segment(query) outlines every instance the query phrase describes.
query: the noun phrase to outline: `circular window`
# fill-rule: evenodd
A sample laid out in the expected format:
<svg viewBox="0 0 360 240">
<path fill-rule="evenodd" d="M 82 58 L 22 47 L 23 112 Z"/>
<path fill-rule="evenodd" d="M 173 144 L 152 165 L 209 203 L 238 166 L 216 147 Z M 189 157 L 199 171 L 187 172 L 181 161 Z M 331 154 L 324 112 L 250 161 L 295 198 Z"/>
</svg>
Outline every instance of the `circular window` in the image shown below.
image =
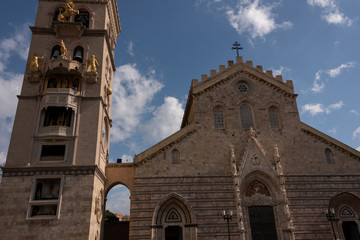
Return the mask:
<svg viewBox="0 0 360 240">
<path fill-rule="evenodd" d="M 239 92 L 243 93 L 247 93 L 248 91 L 248 86 L 246 84 L 242 83 L 241 82 L 238 86 L 238 88 Z"/>
</svg>

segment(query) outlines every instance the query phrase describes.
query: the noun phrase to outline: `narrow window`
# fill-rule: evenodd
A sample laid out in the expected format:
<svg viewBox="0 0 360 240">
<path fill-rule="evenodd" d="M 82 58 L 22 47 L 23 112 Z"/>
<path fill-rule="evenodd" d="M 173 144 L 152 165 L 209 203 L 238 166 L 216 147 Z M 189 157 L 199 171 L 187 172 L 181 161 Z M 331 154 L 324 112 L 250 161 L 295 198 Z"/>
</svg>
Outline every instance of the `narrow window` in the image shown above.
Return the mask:
<svg viewBox="0 0 360 240">
<path fill-rule="evenodd" d="M 83 58 L 84 50 L 81 46 L 77 46 L 74 50 L 73 56 L 73 60 L 81 63 L 83 62 Z"/>
<path fill-rule="evenodd" d="M 332 153 L 330 149 L 326 148 L 325 151 L 325 153 L 326 159 L 329 164 L 334 163 Z"/>
<path fill-rule="evenodd" d="M 245 103 L 240 106 L 240 111 L 241 127 L 244 129 L 250 129 L 252 126 L 254 129 L 254 123 L 252 110 L 249 104 L 248 104 Z"/>
<path fill-rule="evenodd" d="M 180 154 L 178 150 L 176 149 L 175 148 L 172 152 L 172 164 L 179 164 L 180 162 Z"/>
<path fill-rule="evenodd" d="M 214 118 L 214 124 L 216 129 L 222 129 L 226 128 L 224 126 L 224 122 L 223 113 L 221 109 L 220 108 L 216 108 L 213 110 Z"/>
<path fill-rule="evenodd" d="M 278 112 L 276 108 L 274 107 L 270 107 L 268 111 L 270 124 L 272 129 L 280 129 L 280 125 L 278 116 Z"/>
<path fill-rule="evenodd" d="M 80 9 L 79 12 L 80 13 L 76 15 L 74 20 L 75 22 L 79 22 L 83 24 L 82 25 L 86 28 L 89 28 L 89 21 L 90 17 L 89 12 L 85 11 L 87 10 Z"/>
<path fill-rule="evenodd" d="M 51 58 L 54 58 L 55 59 L 61 55 L 61 49 L 60 51 L 61 47 L 59 45 L 55 45 L 52 49 L 51 54 Z"/>
</svg>

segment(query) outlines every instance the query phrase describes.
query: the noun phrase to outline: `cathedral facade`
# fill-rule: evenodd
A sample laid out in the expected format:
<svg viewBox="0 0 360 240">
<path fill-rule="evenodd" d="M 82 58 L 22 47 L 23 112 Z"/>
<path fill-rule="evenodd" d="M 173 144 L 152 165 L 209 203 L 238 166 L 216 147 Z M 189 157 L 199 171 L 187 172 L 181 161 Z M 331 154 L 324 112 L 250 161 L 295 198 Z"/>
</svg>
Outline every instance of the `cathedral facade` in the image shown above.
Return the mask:
<svg viewBox="0 0 360 240">
<path fill-rule="evenodd" d="M 201 78 L 192 80 L 180 130 L 134 157 L 134 163 L 108 163 L 109 139 L 111 115 L 112 74 L 115 69 L 114 50 L 117 35 L 121 32 L 116 0 L 101 1 L 39 0 L 38 8 L 26 69 L 2 181 L 0 185 L 0 231 L 2 239 L 101 239 L 106 195 L 113 186 L 120 183 L 128 187 L 131 193 L 130 226 L 130 240 L 232 240 L 359 239 L 360 217 L 360 153 L 355 150 L 300 121 L 293 83 L 278 76 L 238 57 Z"/>
</svg>

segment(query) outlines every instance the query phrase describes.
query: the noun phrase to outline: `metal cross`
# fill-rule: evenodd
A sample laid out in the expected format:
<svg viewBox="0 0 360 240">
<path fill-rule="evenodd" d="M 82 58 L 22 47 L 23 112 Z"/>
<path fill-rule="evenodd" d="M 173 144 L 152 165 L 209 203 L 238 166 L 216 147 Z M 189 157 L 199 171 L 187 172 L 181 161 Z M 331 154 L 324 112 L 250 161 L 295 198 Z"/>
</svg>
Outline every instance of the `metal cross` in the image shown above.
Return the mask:
<svg viewBox="0 0 360 240">
<path fill-rule="evenodd" d="M 232 47 L 232 50 L 235 50 L 236 48 L 237 53 L 237 57 L 239 57 L 239 50 L 242 50 L 244 48 L 240 47 L 240 43 L 237 42 L 237 41 L 232 45 L 235 47 Z"/>
</svg>

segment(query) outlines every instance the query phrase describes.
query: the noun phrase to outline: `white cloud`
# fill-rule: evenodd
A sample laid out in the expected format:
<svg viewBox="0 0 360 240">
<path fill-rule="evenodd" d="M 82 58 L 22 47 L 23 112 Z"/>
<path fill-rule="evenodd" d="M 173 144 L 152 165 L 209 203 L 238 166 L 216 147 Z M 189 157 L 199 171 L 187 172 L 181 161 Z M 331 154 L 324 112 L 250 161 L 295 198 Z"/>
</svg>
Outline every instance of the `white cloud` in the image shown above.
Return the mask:
<svg viewBox="0 0 360 240">
<path fill-rule="evenodd" d="M 360 139 L 360 127 L 358 127 L 353 133 L 353 138 L 355 138 L 359 137 Z"/>
<path fill-rule="evenodd" d="M 114 93 L 112 99 L 112 110 L 113 126 L 111 130 L 111 138 L 112 142 L 117 142 L 122 141 L 132 136 L 137 130 L 141 121 L 141 118 L 144 114 L 153 110 L 153 108 L 150 104 L 155 94 L 163 88 L 163 84 L 155 79 L 155 73 L 153 70 L 149 71 L 146 75 L 142 75 L 137 68 L 135 64 L 127 64 L 119 67 L 115 73 L 113 83 Z"/>
<path fill-rule="evenodd" d="M 325 109 L 326 114 L 328 114 L 332 112 L 333 110 L 337 110 L 342 108 L 344 106 L 343 101 L 340 101 L 336 103 L 330 105 L 326 108 Z"/>
<path fill-rule="evenodd" d="M 321 8 L 322 8 L 322 18 L 330 24 L 351 26 L 353 21 L 342 13 L 340 12 L 339 8 L 336 3 L 335 0 L 307 0 L 307 3 L 312 6 L 317 6 Z"/>
<path fill-rule="evenodd" d="M 323 104 L 317 103 L 319 104 L 306 104 L 303 106 L 302 107 L 302 113 L 308 113 L 312 116 L 315 116 L 321 113 L 323 113 L 330 114 L 333 110 L 337 110 L 342 108 L 344 105 L 342 101 L 339 101 L 339 102 L 332 104 L 331 104 L 327 107 L 326 108 Z"/>
<path fill-rule="evenodd" d="M 272 70 L 275 76 L 278 75 L 282 75 L 291 71 L 291 69 L 287 67 L 283 66 L 279 66 L 281 67 L 278 69 L 271 68 L 274 70 Z"/>
<path fill-rule="evenodd" d="M 135 55 L 134 51 L 133 47 L 134 49 L 134 45 L 133 41 L 130 41 L 128 47 L 128 54 L 132 57 L 136 56 Z"/>
<path fill-rule="evenodd" d="M 360 152 L 360 146 L 355 149 Z"/>
<path fill-rule="evenodd" d="M 330 77 L 334 78 L 341 74 L 341 71 L 344 69 L 351 68 L 355 66 L 354 62 L 350 62 L 342 64 L 341 65 L 335 68 L 328 70 L 327 72 Z"/>
<path fill-rule="evenodd" d="M 250 34 L 251 38 L 262 37 L 268 34 L 277 29 L 287 29 L 292 27 L 292 23 L 288 21 L 281 23 L 276 23 L 274 13 L 273 15 L 272 11 L 276 4 L 270 5 L 261 5 L 259 0 L 255 0 L 252 2 L 248 0 L 239 0 L 238 4 L 235 10 L 233 10 L 233 7 L 228 7 L 226 14 L 231 25 L 240 34 L 247 32 Z"/>
<path fill-rule="evenodd" d="M 153 112 L 153 117 L 144 127 L 145 134 L 144 136 L 144 140 L 150 143 L 154 143 L 170 135 L 176 131 L 179 130 L 181 123 L 184 110 L 181 103 L 179 103 L 179 100 L 173 97 L 165 97 L 164 102 L 161 106 L 157 107 Z"/>
<path fill-rule="evenodd" d="M 303 106 L 302 107 L 302 113 L 310 112 L 308 113 L 313 116 L 314 116 L 320 113 L 323 113 L 325 110 L 323 105 L 321 104 L 307 104 Z"/>
<path fill-rule="evenodd" d="M 319 93 L 323 91 L 325 87 L 325 83 L 322 81 L 321 80 L 321 76 L 323 72 L 324 72 L 330 77 L 334 78 L 340 75 L 344 69 L 346 69 L 351 68 L 355 66 L 355 62 L 349 62 L 341 64 L 337 67 L 325 71 L 319 70 L 315 75 L 315 79 L 313 83 L 313 88 L 312 86 L 311 91 L 315 93 Z"/>
<path fill-rule="evenodd" d="M 106 210 L 108 210 L 114 213 L 120 213 L 125 215 L 129 215 L 130 213 L 130 201 L 129 196 L 130 198 L 130 192 L 125 186 L 121 185 L 117 185 L 110 190 L 106 198 L 107 199 L 106 204 Z"/>
<path fill-rule="evenodd" d="M 360 114 L 355 110 L 353 109 L 349 112 L 357 116 L 359 116 Z"/>
<path fill-rule="evenodd" d="M 322 92 L 325 87 L 325 84 L 322 82 L 320 82 L 321 78 L 320 76 L 321 72 L 322 71 L 318 71 L 315 75 L 315 79 L 313 85 L 313 87 L 311 89 L 312 92 L 317 93 Z"/>
</svg>

